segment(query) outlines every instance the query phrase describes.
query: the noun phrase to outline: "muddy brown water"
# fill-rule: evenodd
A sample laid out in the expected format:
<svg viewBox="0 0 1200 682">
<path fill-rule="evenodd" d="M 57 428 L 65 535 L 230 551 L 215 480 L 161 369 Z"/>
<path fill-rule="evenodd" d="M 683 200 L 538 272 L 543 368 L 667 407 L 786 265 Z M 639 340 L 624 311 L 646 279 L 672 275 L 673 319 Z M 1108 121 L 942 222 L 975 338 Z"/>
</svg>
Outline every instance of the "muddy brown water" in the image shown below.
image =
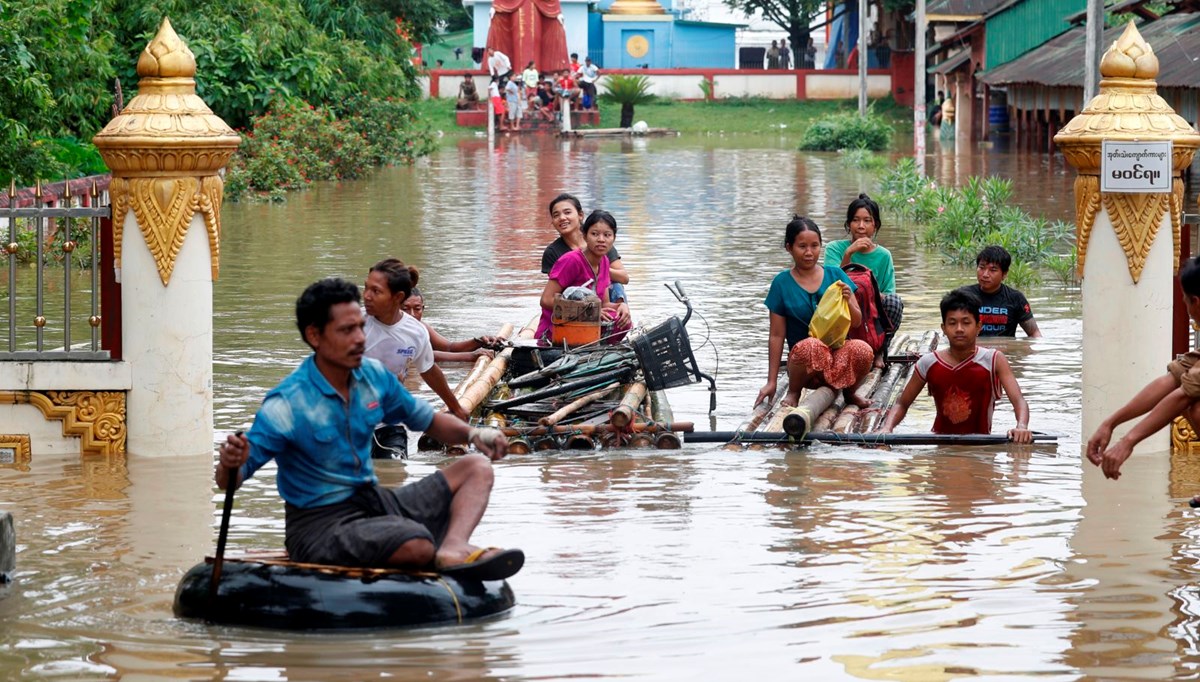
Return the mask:
<svg viewBox="0 0 1200 682">
<path fill-rule="evenodd" d="M 775 678 L 940 680 L 961 679 L 1193 678 L 1198 660 L 1194 513 L 1179 503 L 1198 490 L 1187 458 L 1135 457 L 1119 485 L 1087 479 L 1104 496 L 1085 506 L 1079 430 L 1081 329 L 1078 290 L 1049 276 L 1027 291 L 1046 339 L 1001 342 L 1031 403 L 1033 428 L 1064 435 L 1058 446 L 865 450 L 842 447 L 734 452 L 694 444 L 679 451 L 550 452 L 508 459 L 497 465 L 496 489 L 477 540 L 525 548 L 529 563 L 511 582 L 520 604 L 508 616 L 486 623 L 398 632 L 303 634 L 208 626 L 171 617 L 172 592 L 184 570 L 213 550 L 220 511 L 208 457 L 100 462 L 36 456 L 30 471 L 0 470 L 0 507 L 15 513 L 20 543 L 16 581 L 0 598 L 0 678 L 122 679 L 454 680 Z M 661 284 L 680 279 L 697 306 L 690 329 L 700 362 L 720 383 L 716 428 L 735 429 L 765 378 L 766 312 L 761 302 L 773 274 L 789 264 L 778 242 L 792 212 L 808 213 L 836 237 L 846 203 L 873 181 L 828 155 L 795 153 L 790 142 L 714 137 L 612 141 L 504 140 L 495 152 L 474 138 L 450 145 L 413 168 L 387 170 L 363 182 L 319 186 L 280 205 L 227 205 L 224 215 L 221 277 L 215 288 L 215 424 L 222 433 L 248 421 L 262 396 L 305 355 L 290 316 L 296 293 L 317 276 L 341 275 L 360 280 L 374 259 L 393 254 L 421 268 L 429 322 L 454 339 L 529 320 L 544 280 L 537 271 L 541 249 L 551 236 L 544 203 L 562 189 L 617 215 L 634 314 L 647 325 L 682 310 Z M 1053 218 L 1071 218 L 1071 173 L 1058 158 L 994 153 L 958 158 L 933 154 L 933 177 L 951 184 L 979 171 L 1013 177 L 1021 204 Z M 974 277 L 914 245 L 911 228 L 886 224 L 880 238 L 894 253 L 910 332 L 935 327 L 939 294 Z M 282 546 L 282 507 L 268 471 L 240 490 L 230 538 L 233 551 Z M 675 416 L 709 429 L 707 390 L 700 386 L 670 391 Z M 377 467 L 384 482 L 395 484 L 435 471 L 442 458 L 425 453 Z M 923 430 L 933 415 L 925 398 L 910 413 L 906 430 Z M 997 408 L 997 429 L 1013 424 L 1010 406 Z"/>
</svg>

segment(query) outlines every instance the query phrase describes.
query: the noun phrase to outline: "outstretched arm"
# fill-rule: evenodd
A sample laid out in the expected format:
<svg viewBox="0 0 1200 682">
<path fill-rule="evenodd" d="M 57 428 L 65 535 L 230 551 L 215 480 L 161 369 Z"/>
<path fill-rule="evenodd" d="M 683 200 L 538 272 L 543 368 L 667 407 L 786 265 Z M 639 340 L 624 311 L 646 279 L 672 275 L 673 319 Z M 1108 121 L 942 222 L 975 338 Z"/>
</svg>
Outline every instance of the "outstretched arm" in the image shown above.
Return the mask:
<svg viewBox="0 0 1200 682">
<path fill-rule="evenodd" d="M 914 371 L 897 401 L 889 411 L 880 429 L 881 433 L 891 433 L 894 429 L 905 417 L 910 406 L 920 394 L 926 383 L 924 378 Z"/>
<path fill-rule="evenodd" d="M 1007 433 L 1011 442 L 1024 444 L 1032 442 L 1032 432 L 1028 429 L 1029 415 L 1029 409 L 1009 364 L 1003 353 L 996 352 L 996 370 L 1001 385 L 1013 406 L 1016 417 L 1016 426 Z"/>
<path fill-rule="evenodd" d="M 1104 452 L 1108 447 L 1114 429 L 1125 422 L 1147 413 L 1178 388 L 1178 383 L 1171 374 L 1166 374 L 1149 383 L 1127 403 L 1102 422 L 1087 443 L 1086 456 L 1095 464 L 1099 465 Z"/>
<path fill-rule="evenodd" d="M 469 419 L 469 414 L 462 408 L 452 390 L 448 385 L 444 375 L 438 365 L 434 364 L 426 372 L 420 373 L 423 379 L 445 403 L 447 409 L 459 419 L 466 423 Z"/>
<path fill-rule="evenodd" d="M 786 334 L 786 321 L 784 317 L 775 313 L 770 313 L 770 326 L 768 348 L 768 381 L 761 389 L 755 401 L 755 406 L 764 401 L 773 399 L 777 389 L 777 382 Z"/>
<path fill-rule="evenodd" d="M 1020 325 L 1029 338 L 1041 338 L 1042 335 L 1036 321 L 1036 319 L 1031 317 L 1027 320 L 1020 323 Z"/>
<path fill-rule="evenodd" d="M 1106 477 L 1114 480 L 1119 478 L 1121 465 L 1131 456 L 1133 448 L 1141 441 L 1163 428 L 1184 411 L 1193 400 L 1180 387 L 1170 392 L 1167 396 L 1157 403 L 1147 416 L 1143 419 L 1113 446 L 1105 451 L 1102 456 L 1094 456 L 1089 450 L 1088 459 L 1093 463 L 1101 467 Z"/>
</svg>

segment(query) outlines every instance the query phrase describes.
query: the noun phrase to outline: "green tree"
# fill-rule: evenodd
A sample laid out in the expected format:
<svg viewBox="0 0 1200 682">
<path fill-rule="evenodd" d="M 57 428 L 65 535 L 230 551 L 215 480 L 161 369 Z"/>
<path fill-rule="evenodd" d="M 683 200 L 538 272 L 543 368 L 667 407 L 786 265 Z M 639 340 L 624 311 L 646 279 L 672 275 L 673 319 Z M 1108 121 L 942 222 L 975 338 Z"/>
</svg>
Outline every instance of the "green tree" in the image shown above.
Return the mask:
<svg viewBox="0 0 1200 682">
<path fill-rule="evenodd" d="M 621 105 L 620 127 L 625 128 L 632 126 L 636 105 L 649 103 L 654 101 L 655 97 L 650 91 L 650 82 L 648 77 L 640 75 L 632 75 L 615 74 L 605 76 L 602 81 L 605 91 L 601 96 L 605 100 Z"/>
<path fill-rule="evenodd" d="M 748 15 L 758 13 L 787 32 L 792 46 L 793 63 L 797 63 L 798 59 L 807 45 L 810 34 L 809 27 L 816 16 L 822 11 L 826 4 L 823 0 L 724 0 L 725 4 L 732 9 L 741 11 Z"/>
<path fill-rule="evenodd" d="M 43 146 L 39 144 L 36 135 L 40 129 L 30 124 L 51 115 L 54 104 L 52 92 L 45 74 L 36 69 L 36 61 L 24 40 L 18 21 L 7 5 L 0 4 L 0 181 L 6 186 L 12 178 L 24 182 L 35 178 L 53 162 Z"/>
</svg>

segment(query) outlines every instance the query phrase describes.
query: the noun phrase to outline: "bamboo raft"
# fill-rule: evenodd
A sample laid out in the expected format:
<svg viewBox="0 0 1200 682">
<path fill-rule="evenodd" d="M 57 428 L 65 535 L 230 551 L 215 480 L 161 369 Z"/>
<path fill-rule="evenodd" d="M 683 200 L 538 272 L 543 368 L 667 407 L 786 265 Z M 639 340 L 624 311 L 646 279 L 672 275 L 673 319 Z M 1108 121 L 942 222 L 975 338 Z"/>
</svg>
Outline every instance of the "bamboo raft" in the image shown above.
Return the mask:
<svg viewBox="0 0 1200 682">
<path fill-rule="evenodd" d="M 536 316 L 513 336 L 513 325 L 505 325 L 497 335 L 507 340 L 506 347 L 493 358 L 480 358 L 454 392 L 464 410 L 471 414 L 471 423 L 501 429 L 508 439 L 510 455 L 549 450 L 590 450 L 622 447 L 672 449 L 683 447 L 680 434 L 694 431 L 691 422 L 676 422 L 664 389 L 708 378 L 715 402 L 715 382 L 697 369 L 682 325 L 678 318 L 641 333 L 631 332 L 631 341 L 612 345 L 591 344 L 572 349 L 539 347 L 532 342 L 537 323 Z M 463 446 L 446 446 L 427 434 L 418 439 L 418 451 L 444 450 L 450 454 L 461 454 Z M 669 353 L 663 347 L 669 338 L 674 344 Z M 654 353 L 669 355 L 665 361 Z"/>
<path fill-rule="evenodd" d="M 882 424 L 884 417 L 915 370 L 915 359 L 922 354 L 936 350 L 940 336 L 934 331 L 927 331 L 917 340 L 906 334 L 897 334 L 885 355 L 885 367 L 872 369 L 857 389 L 856 396 L 872 401 L 871 407 L 862 410 L 856 405 L 846 405 L 842 392 L 825 387 L 804 390 L 796 406 L 790 407 L 780 404 L 787 392 L 786 385 L 778 390 L 774 400 L 760 403 L 735 431 L 718 434 L 697 434 L 696 438 L 689 437 L 688 442 L 724 442 L 726 449 L 735 450 L 771 447 L 790 447 L 805 440 L 824 440 L 832 442 L 877 442 L 883 434 L 873 434 Z M 874 438 L 844 437 L 851 434 L 863 434 Z"/>
</svg>

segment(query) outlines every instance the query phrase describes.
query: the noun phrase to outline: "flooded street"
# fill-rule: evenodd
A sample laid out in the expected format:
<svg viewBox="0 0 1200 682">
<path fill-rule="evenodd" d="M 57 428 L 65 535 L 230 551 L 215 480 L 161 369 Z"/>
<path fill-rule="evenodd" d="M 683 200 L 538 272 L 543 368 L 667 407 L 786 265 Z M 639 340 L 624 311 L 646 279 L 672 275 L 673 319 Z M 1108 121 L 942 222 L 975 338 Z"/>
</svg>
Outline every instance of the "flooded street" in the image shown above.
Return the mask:
<svg viewBox="0 0 1200 682">
<path fill-rule="evenodd" d="M 35 456 L 30 472 L 0 468 L 0 505 L 16 517 L 19 547 L 16 581 L 0 600 L 0 678 L 301 680 L 652 679 L 1013 679 L 1194 679 L 1200 675 L 1200 601 L 1196 594 L 1197 516 L 1183 501 L 1199 492 L 1196 460 L 1163 454 L 1132 459 L 1119 483 L 1089 480 L 1105 502 L 1086 506 L 1081 490 L 1096 471 L 1080 466 L 1080 303 L 1078 289 L 1045 272 L 1041 284 L 1025 289 L 1045 339 L 1001 341 L 1031 408 L 1031 429 L 1060 434 L 1058 445 L 871 450 L 843 447 L 732 452 L 701 444 L 674 451 L 553 452 L 511 457 L 497 464 L 493 500 L 475 537 L 481 543 L 523 547 L 529 560 L 511 583 L 519 605 L 498 621 L 416 631 L 303 634 L 207 626 L 173 619 L 170 605 L 180 576 L 214 549 L 220 508 L 209 458 L 100 461 Z M 712 137 L 623 141 L 504 139 L 496 151 L 474 138 L 450 144 L 415 167 L 382 171 L 366 182 L 321 185 L 280 205 L 226 205 L 220 276 L 214 290 L 216 427 L 220 435 L 250 420 L 263 394 L 307 355 L 294 326 L 293 303 L 305 284 L 331 274 L 361 281 L 372 262 L 392 255 L 420 268 L 428 322 L 450 339 L 493 333 L 506 321 L 519 325 L 534 315 L 545 278 L 538 271 L 542 248 L 554 236 L 545 213 L 548 199 L 563 190 L 616 215 L 633 315 L 647 327 L 683 310 L 662 284 L 680 280 L 697 309 L 688 329 L 701 366 L 718 379 L 718 410 L 710 423 L 705 384 L 669 391 L 675 416 L 701 429 L 736 429 L 766 378 L 767 313 L 762 301 L 773 275 L 791 263 L 780 242 L 793 212 L 813 217 L 831 240 L 841 237 L 846 204 L 861 191 L 874 191 L 873 175 L 842 166 L 835 155 L 795 153 L 790 141 Z M 930 176 L 947 185 L 984 172 L 1014 178 L 1016 201 L 1035 215 L 1072 220 L 1074 174 L 1058 158 L 996 153 L 969 157 L 933 156 Z M 937 328 L 940 295 L 975 277 L 915 245 L 913 228 L 886 223 L 878 238 L 894 255 L 907 333 Z M 271 469 L 240 489 L 231 529 L 230 551 L 283 547 L 283 511 Z M 416 452 L 409 461 L 375 463 L 383 483 L 396 485 L 434 472 L 442 456 Z M 921 398 L 900 431 L 926 431 L 933 418 L 932 400 Z M 995 431 L 1013 426 L 1011 405 L 999 402 Z"/>
</svg>

